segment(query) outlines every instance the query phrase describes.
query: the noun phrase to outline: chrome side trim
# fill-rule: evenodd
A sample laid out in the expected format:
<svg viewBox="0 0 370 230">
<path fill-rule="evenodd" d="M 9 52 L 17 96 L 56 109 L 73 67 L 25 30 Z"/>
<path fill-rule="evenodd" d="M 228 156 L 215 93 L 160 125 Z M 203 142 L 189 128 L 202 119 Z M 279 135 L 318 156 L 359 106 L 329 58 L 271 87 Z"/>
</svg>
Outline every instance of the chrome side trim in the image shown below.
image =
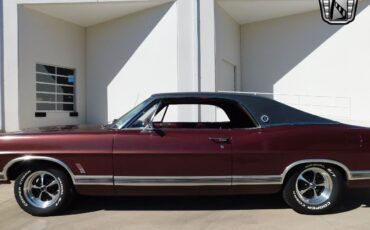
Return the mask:
<svg viewBox="0 0 370 230">
<path fill-rule="evenodd" d="M 114 184 L 118 186 L 215 186 L 222 185 L 226 186 L 231 185 L 279 185 L 283 184 L 285 178 L 289 171 L 296 166 L 303 164 L 316 163 L 327 163 L 336 165 L 344 170 L 348 180 L 363 180 L 370 179 L 370 171 L 351 171 L 343 164 L 336 161 L 323 159 L 304 160 L 295 162 L 288 166 L 281 175 L 259 175 L 243 176 L 239 175 L 235 176 L 196 176 L 182 177 L 160 176 L 155 177 L 149 176 L 120 176 L 114 177 Z"/>
<path fill-rule="evenodd" d="M 351 171 L 351 180 L 365 180 L 370 179 L 370 170 L 368 171 Z"/>
<path fill-rule="evenodd" d="M 98 175 L 93 176 L 89 175 L 90 176 L 76 176 L 74 177 L 75 183 L 73 184 L 78 185 L 109 185 L 113 186 L 113 176 L 111 175 L 104 176 Z"/>
<path fill-rule="evenodd" d="M 98 176 L 75 176 L 76 185 L 112 185 L 121 186 L 220 186 L 243 185 L 261 185 L 278 184 L 282 184 L 282 176 L 275 176 L 271 175 L 267 176 L 200 176 L 181 176 L 176 177 L 172 176 L 105 176 L 96 175 Z"/>
<path fill-rule="evenodd" d="M 16 158 L 8 162 L 4 167 L 1 174 L 3 174 L 5 180 L 8 180 L 7 175 L 8 169 L 13 165 L 18 162 L 34 160 L 40 160 L 47 161 L 59 164 L 62 167 L 66 170 L 72 179 L 72 180 L 75 185 L 74 175 L 68 166 L 63 162 L 57 159 L 51 157 L 39 156 L 31 156 L 27 155 L 29 156 L 25 156 L 17 158 Z"/>
<path fill-rule="evenodd" d="M 150 176 L 118 176 L 114 177 L 114 184 L 118 186 L 220 186 L 243 185 L 264 185 L 281 184 L 283 183 L 282 176 L 276 175 L 260 175 L 262 176 L 257 175 L 255 176 L 187 176 L 180 177 L 164 176 L 158 176 L 154 177 Z"/>
<path fill-rule="evenodd" d="M 275 185 L 273 184 L 279 185 L 283 183 L 283 177 L 278 175 L 269 175 L 263 176 L 257 175 L 259 176 L 233 176 L 232 185 Z"/>
<path fill-rule="evenodd" d="M 115 176 L 114 179 L 114 184 L 118 186 L 231 186 L 231 177 L 217 176 L 184 176 L 180 177 L 164 176 L 139 176 L 141 177 L 133 176 Z"/>
<path fill-rule="evenodd" d="M 346 172 L 348 180 L 361 180 L 370 179 L 370 171 L 349 171 L 347 167 L 338 162 L 330 160 L 301 160 L 293 163 L 287 167 L 281 175 L 261 175 L 243 176 L 239 175 L 235 176 L 183 176 L 179 177 L 165 176 L 117 176 L 113 177 L 114 185 L 119 186 L 220 186 L 243 185 L 282 185 L 285 177 L 292 168 L 301 164 L 314 163 L 328 163 L 336 165 L 342 168 Z"/>
<path fill-rule="evenodd" d="M 346 178 L 349 180 L 353 180 L 352 174 L 348 167 L 346 166 L 342 163 L 337 161 L 326 159 L 307 159 L 303 160 L 297 161 L 293 163 L 286 167 L 284 171 L 281 176 L 282 176 L 284 182 L 286 176 L 291 169 L 297 166 L 302 164 L 319 163 L 326 163 L 335 165 L 341 168 L 345 171 L 346 175 Z"/>
<path fill-rule="evenodd" d="M 101 185 L 134 186 L 220 186 L 243 185 L 282 185 L 286 176 L 294 167 L 302 164 L 319 163 L 326 163 L 335 165 L 341 168 L 345 171 L 347 180 L 370 180 L 370 170 L 351 171 L 342 163 L 337 161 L 326 159 L 308 159 L 297 161 L 287 166 L 281 175 L 252 175 L 244 176 L 240 175 L 232 176 L 179 176 L 175 177 L 169 176 L 124 176 L 102 175 L 74 175 L 70 168 L 63 162 L 57 159 L 51 157 L 37 156 L 24 156 L 12 160 L 7 163 L 0 174 L 0 180 L 4 181 L 8 180 L 7 175 L 9 168 L 17 162 L 35 160 L 42 160 L 56 163 L 65 169 L 72 178 L 73 184 L 78 185 Z"/>
</svg>

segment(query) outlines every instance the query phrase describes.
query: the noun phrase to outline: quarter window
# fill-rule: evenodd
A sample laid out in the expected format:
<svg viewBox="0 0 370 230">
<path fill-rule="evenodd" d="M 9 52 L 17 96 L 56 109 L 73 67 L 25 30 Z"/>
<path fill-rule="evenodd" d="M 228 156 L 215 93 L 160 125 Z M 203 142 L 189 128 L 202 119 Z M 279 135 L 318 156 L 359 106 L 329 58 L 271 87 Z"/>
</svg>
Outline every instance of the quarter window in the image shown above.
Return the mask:
<svg viewBox="0 0 370 230">
<path fill-rule="evenodd" d="M 75 111 L 75 70 L 73 69 L 59 67 L 55 66 L 36 64 L 36 111 L 40 112 L 55 111 Z"/>
</svg>

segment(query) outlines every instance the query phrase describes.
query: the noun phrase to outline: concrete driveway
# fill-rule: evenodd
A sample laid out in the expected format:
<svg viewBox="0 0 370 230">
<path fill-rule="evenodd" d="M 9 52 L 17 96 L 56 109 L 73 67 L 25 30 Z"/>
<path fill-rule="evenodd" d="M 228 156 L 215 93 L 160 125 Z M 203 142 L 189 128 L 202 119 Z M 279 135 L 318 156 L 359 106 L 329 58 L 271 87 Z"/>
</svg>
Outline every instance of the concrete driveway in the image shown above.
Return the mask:
<svg viewBox="0 0 370 230">
<path fill-rule="evenodd" d="M 51 229 L 55 230 L 92 229 L 129 229 L 152 230 L 185 230 L 210 229 L 214 230 L 223 229 L 231 230 L 248 229 L 310 229 L 370 229 L 370 189 L 348 191 L 339 210 L 332 214 L 317 216 L 308 216 L 297 214 L 286 206 L 279 195 L 269 195 L 226 197 L 149 197 L 139 198 L 117 197 L 79 197 L 74 206 L 69 212 L 59 216 L 43 218 L 33 217 L 20 210 L 13 196 L 13 185 L 0 185 L 0 230 L 11 229 Z"/>
</svg>

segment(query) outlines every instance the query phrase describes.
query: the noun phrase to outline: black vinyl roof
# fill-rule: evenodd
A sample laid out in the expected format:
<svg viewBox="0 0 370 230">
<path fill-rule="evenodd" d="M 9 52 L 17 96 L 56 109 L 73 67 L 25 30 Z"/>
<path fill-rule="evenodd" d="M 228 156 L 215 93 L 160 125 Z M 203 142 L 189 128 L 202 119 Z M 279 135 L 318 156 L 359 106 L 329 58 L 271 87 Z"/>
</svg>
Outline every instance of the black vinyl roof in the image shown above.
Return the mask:
<svg viewBox="0 0 370 230">
<path fill-rule="evenodd" d="M 187 99 L 196 101 L 203 100 L 210 100 L 215 99 L 230 100 L 238 103 L 246 109 L 255 120 L 262 127 L 289 125 L 312 125 L 335 124 L 339 124 L 339 122 L 334 121 L 311 114 L 307 113 L 266 97 L 253 95 L 248 93 L 226 92 L 186 92 L 184 93 L 170 93 L 156 94 L 151 97 L 154 99 Z"/>
</svg>

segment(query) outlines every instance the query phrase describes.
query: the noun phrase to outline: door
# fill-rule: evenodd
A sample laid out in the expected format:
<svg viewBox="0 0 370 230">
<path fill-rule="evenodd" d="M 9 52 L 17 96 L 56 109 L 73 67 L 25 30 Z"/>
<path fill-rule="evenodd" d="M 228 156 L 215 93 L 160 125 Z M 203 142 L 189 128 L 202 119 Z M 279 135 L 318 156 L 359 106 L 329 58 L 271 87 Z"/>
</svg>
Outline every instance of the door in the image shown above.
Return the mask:
<svg viewBox="0 0 370 230">
<path fill-rule="evenodd" d="M 286 152 L 277 150 L 284 144 L 279 137 L 274 137 L 265 130 L 258 128 L 251 128 L 249 129 L 236 129 L 232 131 L 233 145 L 233 177 L 232 184 L 235 190 L 241 191 L 245 193 L 251 192 L 266 193 L 271 193 L 276 192 L 280 189 L 282 182 L 281 174 L 283 171 L 280 166 L 285 160 L 285 154 Z M 276 141 L 271 142 L 272 138 L 276 138 Z M 278 149 L 275 151 L 272 149 Z"/>
<path fill-rule="evenodd" d="M 182 193 L 194 193 L 198 194 L 204 192 L 224 193 L 231 185 L 231 173 L 232 151 L 230 133 L 229 129 L 212 128 L 201 123 L 196 122 L 176 121 L 176 122 L 163 119 L 166 113 L 171 118 L 172 113 L 168 108 L 162 107 L 162 111 L 167 110 L 162 116 L 157 110 L 156 114 L 160 116 L 159 122 L 152 122 L 156 127 L 149 129 L 145 129 L 145 119 L 152 116 L 149 109 L 149 114 L 145 114 L 134 123 L 133 127 L 117 132 L 114 138 L 114 150 L 113 158 L 115 187 L 118 192 L 137 194 L 144 193 L 152 194 L 159 193 L 163 194 Z"/>
</svg>

